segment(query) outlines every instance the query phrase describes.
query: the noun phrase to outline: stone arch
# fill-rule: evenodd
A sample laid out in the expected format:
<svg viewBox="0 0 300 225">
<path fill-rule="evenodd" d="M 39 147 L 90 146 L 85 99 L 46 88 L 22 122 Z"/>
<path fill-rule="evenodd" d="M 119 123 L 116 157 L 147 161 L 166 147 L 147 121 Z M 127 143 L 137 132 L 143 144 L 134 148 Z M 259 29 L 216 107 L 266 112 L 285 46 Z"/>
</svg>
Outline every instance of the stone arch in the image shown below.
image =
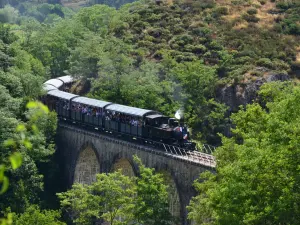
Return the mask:
<svg viewBox="0 0 300 225">
<path fill-rule="evenodd" d="M 101 172 L 100 171 L 100 164 L 94 147 L 90 144 L 85 144 L 82 148 L 77 158 L 74 174 L 74 176 L 73 183 L 90 184 L 96 180 L 96 174 Z"/>
<path fill-rule="evenodd" d="M 136 173 L 135 172 L 132 165 L 128 159 L 124 158 L 119 158 L 115 160 L 114 161 L 111 171 L 113 172 L 118 170 L 120 169 L 122 170 L 122 174 L 130 177 L 134 177 Z"/>
<path fill-rule="evenodd" d="M 177 186 L 172 176 L 169 171 L 163 170 L 162 170 L 158 172 L 161 174 L 162 174 L 165 184 L 168 185 L 168 191 L 167 189 L 169 196 L 169 210 L 172 215 L 173 216 L 177 219 L 176 222 L 177 220 L 176 224 L 180 224 L 181 212 L 181 203 L 179 194 Z"/>
</svg>

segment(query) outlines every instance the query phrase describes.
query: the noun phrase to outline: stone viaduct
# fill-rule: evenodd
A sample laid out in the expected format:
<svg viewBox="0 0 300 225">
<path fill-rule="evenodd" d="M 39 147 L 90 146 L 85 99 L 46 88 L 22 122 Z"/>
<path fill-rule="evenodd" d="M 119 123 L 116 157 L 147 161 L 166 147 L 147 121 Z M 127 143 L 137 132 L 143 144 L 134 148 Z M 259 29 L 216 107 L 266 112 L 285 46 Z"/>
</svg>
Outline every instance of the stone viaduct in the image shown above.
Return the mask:
<svg viewBox="0 0 300 225">
<path fill-rule="evenodd" d="M 134 141 L 130 142 L 115 138 L 111 135 L 106 135 L 97 131 L 86 130 L 81 127 L 60 121 L 58 126 L 57 137 L 57 143 L 60 160 L 63 164 L 63 172 L 62 176 L 68 188 L 75 182 L 88 184 L 94 181 L 96 173 L 107 173 L 121 168 L 125 175 L 134 176 L 139 174 L 139 170 L 137 166 L 133 161 L 133 155 L 137 155 L 147 167 L 155 168 L 156 171 L 163 173 L 165 179 L 169 186 L 169 190 L 170 211 L 181 220 L 180 224 L 184 225 L 191 224 L 187 219 L 187 212 L 186 207 L 191 199 L 196 193 L 192 185 L 195 179 L 197 179 L 202 172 L 209 170 L 213 171 L 215 169 L 202 163 L 197 162 L 162 151 L 160 151 L 148 146 L 140 145 Z"/>
</svg>

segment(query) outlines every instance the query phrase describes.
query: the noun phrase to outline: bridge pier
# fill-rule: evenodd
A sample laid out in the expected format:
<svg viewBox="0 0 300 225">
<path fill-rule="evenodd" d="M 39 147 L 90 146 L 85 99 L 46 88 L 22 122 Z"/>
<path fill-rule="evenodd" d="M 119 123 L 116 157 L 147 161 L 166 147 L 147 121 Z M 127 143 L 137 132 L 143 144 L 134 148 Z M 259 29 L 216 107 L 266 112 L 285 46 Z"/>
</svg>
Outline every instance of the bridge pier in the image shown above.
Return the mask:
<svg viewBox="0 0 300 225">
<path fill-rule="evenodd" d="M 187 211 L 186 207 L 189 203 L 190 199 L 196 194 L 192 185 L 195 179 L 197 179 L 202 172 L 213 169 L 201 164 L 171 155 L 164 152 L 156 150 L 151 147 L 138 145 L 139 144 L 116 139 L 114 137 L 101 134 L 96 131 L 89 131 L 70 124 L 65 124 L 60 122 L 58 127 L 57 136 L 57 145 L 62 164 L 63 175 L 66 187 L 70 188 L 74 181 L 90 183 L 93 179 L 94 174 L 99 173 L 108 173 L 117 168 L 126 167 L 126 173 L 130 173 L 131 175 L 138 174 L 138 167 L 133 161 L 133 155 L 137 155 L 141 159 L 145 166 L 153 168 L 157 171 L 162 171 L 169 182 L 173 192 L 178 192 L 178 198 L 172 199 L 174 212 L 178 210 L 175 206 L 179 200 L 179 212 L 182 225 L 190 224 L 187 218 Z M 124 160 L 118 165 L 119 160 Z M 132 166 L 131 171 L 129 166 Z"/>
</svg>

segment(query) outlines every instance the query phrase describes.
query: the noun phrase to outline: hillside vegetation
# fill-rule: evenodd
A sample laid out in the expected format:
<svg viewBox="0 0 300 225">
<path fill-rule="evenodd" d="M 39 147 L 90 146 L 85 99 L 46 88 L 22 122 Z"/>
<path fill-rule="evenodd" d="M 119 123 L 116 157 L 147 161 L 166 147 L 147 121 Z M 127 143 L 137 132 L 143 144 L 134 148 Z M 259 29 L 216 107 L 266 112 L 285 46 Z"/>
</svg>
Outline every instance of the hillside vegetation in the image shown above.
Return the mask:
<svg viewBox="0 0 300 225">
<path fill-rule="evenodd" d="M 194 139 L 217 145 L 221 143 L 217 135 L 218 132 L 224 133 L 229 121 L 224 116 L 225 112 L 230 113 L 238 110 L 240 104 L 245 105 L 255 99 L 257 91 L 263 82 L 271 80 L 292 78 L 297 82 L 300 71 L 299 44 L 300 25 L 299 18 L 300 3 L 296 1 L 252 0 L 244 1 L 232 0 L 174 1 L 152 0 L 145 0 L 123 5 L 123 1 L 114 1 L 110 4 L 120 9 L 98 4 L 80 9 L 77 13 L 73 13 L 59 4 L 62 2 L 49 2 L 34 4 L 26 2 L 13 2 L 14 8 L 7 6 L 0 10 L 3 16 L 1 21 L 19 24 L 12 27 L 20 37 L 21 45 L 43 64 L 52 78 L 66 74 L 84 77 L 85 87 L 92 87 L 83 92 L 93 97 L 138 107 L 155 109 L 171 116 L 180 107 L 185 108 L 186 120 L 191 128 Z M 15 18 L 7 15 L 8 10 L 14 11 Z"/>
<path fill-rule="evenodd" d="M 168 211 L 167 186 L 163 184 L 162 176 L 155 174 L 154 170 L 146 169 L 138 160 L 141 176 L 136 179 L 130 179 L 118 173 L 99 175 L 96 183 L 90 186 L 74 185 L 72 189 L 58 195 L 64 215 L 62 219 L 55 193 L 64 191 L 64 183 L 57 178 L 64 174 L 59 169 L 54 140 L 56 127 L 56 113 L 45 114 L 37 112 L 39 117 L 34 116 L 37 109 L 24 107 L 28 101 L 36 100 L 42 95 L 41 84 L 48 79 L 69 74 L 80 79 L 72 89 L 74 93 L 117 103 L 156 110 L 170 116 L 179 108 L 184 109 L 185 121 L 190 128 L 192 139 L 199 144 L 206 143 L 219 146 L 216 151 L 217 163 L 216 173 L 203 175 L 195 185 L 200 194 L 191 202 L 188 216 L 198 224 L 299 224 L 299 145 L 299 126 L 300 26 L 300 4 L 299 0 L 142 0 L 130 3 L 126 0 L 112 1 L 60 1 L 52 0 L 44 1 L 4 0 L 0 6 L 0 168 L 0 217 L 12 216 L 15 224 L 63 224 L 71 221 L 89 225 L 100 218 L 113 223 L 121 217 L 132 223 L 147 224 L 172 224 L 174 220 Z M 116 208 L 108 210 L 103 206 L 114 203 L 117 195 L 119 205 L 115 205 L 121 211 L 113 217 L 107 218 Z M 103 193 L 113 197 L 109 199 L 103 198 Z M 95 3 L 105 3 L 110 5 L 100 5 Z M 288 82 L 270 82 L 278 80 Z M 121 185 L 128 184 L 126 189 Z"/>
</svg>

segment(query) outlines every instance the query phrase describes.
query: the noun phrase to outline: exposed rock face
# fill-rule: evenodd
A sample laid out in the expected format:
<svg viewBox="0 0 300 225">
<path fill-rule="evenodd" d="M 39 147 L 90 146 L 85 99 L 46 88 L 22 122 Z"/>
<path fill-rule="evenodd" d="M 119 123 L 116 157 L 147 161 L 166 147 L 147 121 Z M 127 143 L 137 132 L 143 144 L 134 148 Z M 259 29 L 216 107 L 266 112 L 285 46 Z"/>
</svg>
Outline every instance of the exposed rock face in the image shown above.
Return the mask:
<svg viewBox="0 0 300 225">
<path fill-rule="evenodd" d="M 246 84 L 238 84 L 234 85 L 226 86 L 217 90 L 217 99 L 222 102 L 229 106 L 229 112 L 233 112 L 237 111 L 240 105 L 245 105 L 250 103 L 257 97 L 257 93 L 260 88 L 264 83 L 274 81 L 286 81 L 290 79 L 289 75 L 283 74 L 270 74 L 265 78 L 259 78 L 252 82 L 250 82 Z"/>
<path fill-rule="evenodd" d="M 271 74 L 267 77 L 266 81 L 268 82 L 275 81 L 286 81 L 290 79 L 290 77 L 286 74 Z"/>
</svg>

